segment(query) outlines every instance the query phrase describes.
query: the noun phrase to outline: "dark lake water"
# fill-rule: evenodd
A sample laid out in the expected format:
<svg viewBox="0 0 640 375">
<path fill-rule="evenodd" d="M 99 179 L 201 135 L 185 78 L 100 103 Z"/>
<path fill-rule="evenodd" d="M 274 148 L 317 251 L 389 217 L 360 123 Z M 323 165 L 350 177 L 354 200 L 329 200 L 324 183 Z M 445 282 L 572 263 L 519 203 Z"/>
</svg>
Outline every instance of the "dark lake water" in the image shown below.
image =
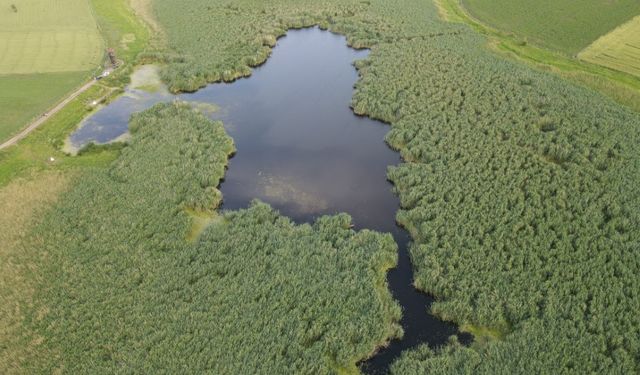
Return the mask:
<svg viewBox="0 0 640 375">
<path fill-rule="evenodd" d="M 449 336 L 457 333 L 456 327 L 435 318 L 427 312 L 432 298 L 412 288 L 413 272 L 407 249 L 410 239 L 407 233 L 396 225 L 395 216 L 400 204 L 385 176 L 387 167 L 401 162 L 399 155 L 387 147 L 383 140 L 389 125 L 354 115 L 349 106 L 354 86 L 358 76 L 352 61 L 367 57 L 368 51 L 357 51 L 347 47 L 345 38 L 316 28 L 291 31 L 279 41 L 267 63 L 256 69 L 251 77 L 228 84 L 212 84 L 195 93 L 172 96 L 162 89 L 152 93 L 134 89 L 92 116 L 70 139 L 77 147 L 91 140 L 107 142 L 125 133 L 129 116 L 158 102 L 177 99 L 199 103 L 203 109 L 212 109 L 202 103 L 213 104 L 219 108 L 209 116 L 221 120 L 236 143 L 237 153 L 231 160 L 221 189 L 224 199 L 223 209 L 245 208 L 255 198 L 269 203 L 283 214 L 299 222 L 310 222 L 320 215 L 344 212 L 350 214 L 357 229 L 367 228 L 392 233 L 399 246 L 399 266 L 389 272 L 388 279 L 393 294 L 403 307 L 402 325 L 405 331 L 404 339 L 393 342 L 361 366 L 367 373 L 384 373 L 390 364 L 404 350 L 426 342 L 433 347 L 444 344 Z"/>
</svg>

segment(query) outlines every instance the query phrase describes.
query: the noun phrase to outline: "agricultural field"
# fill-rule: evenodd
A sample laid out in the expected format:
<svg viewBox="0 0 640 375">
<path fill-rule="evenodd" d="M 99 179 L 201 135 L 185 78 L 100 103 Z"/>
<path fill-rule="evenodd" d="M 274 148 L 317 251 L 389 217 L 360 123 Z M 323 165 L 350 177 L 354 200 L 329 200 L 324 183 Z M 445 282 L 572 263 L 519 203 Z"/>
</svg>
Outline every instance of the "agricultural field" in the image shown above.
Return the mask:
<svg viewBox="0 0 640 375">
<path fill-rule="evenodd" d="M 103 43 L 89 4 L 87 0 L 38 0 L 23 2 L 16 0 L 1 0 L 0 6 L 0 74 L 20 74 L 87 71 L 94 69 L 103 55 Z"/>
<path fill-rule="evenodd" d="M 611 32 L 601 37 L 577 55 L 580 59 L 621 71 L 640 77 L 640 15 L 630 21 L 620 26 Z"/>
<path fill-rule="evenodd" d="M 87 0 L 37 0 L 33 1 L 1 0 L 0 5 L 0 140 L 3 140 L 23 127 L 31 120 L 41 114 L 86 80 L 99 65 L 102 59 L 104 44 L 89 4 Z"/>
<path fill-rule="evenodd" d="M 508 33 L 513 33 L 525 39 L 529 42 L 574 56 L 601 36 L 606 34 L 627 21 L 640 14 L 640 2 L 633 0 L 620 0 L 616 1 L 600 0 L 573 1 L 569 0 L 545 0 L 532 2 L 523 0 L 460 0 L 466 9 L 476 18 L 482 22 Z"/>
<path fill-rule="evenodd" d="M 396 218 L 410 233 L 415 287 L 437 298 L 430 312 L 472 334 L 475 340 L 467 347 L 453 339 L 443 348 L 421 346 L 407 351 L 389 367 L 392 374 L 475 374 L 640 373 L 640 255 L 640 115 L 598 93 L 489 51 L 485 38 L 466 25 L 443 22 L 434 3 L 421 0 L 270 0 L 152 0 L 149 5 L 164 39 L 143 54 L 142 60 L 162 63 L 162 77 L 173 92 L 193 91 L 209 83 L 246 77 L 269 56 L 277 38 L 290 29 L 316 25 L 347 36 L 350 46 L 372 49 L 369 57 L 356 63 L 360 75 L 351 104 L 355 113 L 388 122 L 387 144 L 401 154 L 405 162 L 389 168 L 388 176 L 402 202 Z M 389 234 L 352 230 L 350 218 L 344 214 L 319 218 L 314 224 L 296 224 L 259 201 L 242 210 L 221 213 L 218 186 L 235 146 L 222 127 L 183 103 L 162 104 L 131 118 L 132 143 L 61 160 L 78 174 L 34 203 L 51 209 L 24 212 L 25 232 L 9 238 L 13 247 L 34 258 L 12 257 L 20 277 L 2 279 L 27 288 L 24 295 L 3 293 L 21 313 L 0 320 L 8 338 L 1 344 L 0 368 L 29 373 L 198 372 L 225 373 L 359 373 L 357 363 L 375 354 L 376 348 L 403 334 L 398 324 L 402 311 L 387 288 L 386 272 L 397 264 L 397 246 Z M 571 56 L 634 15 L 636 2 L 622 1 L 583 6 L 561 2 L 578 16 L 563 30 L 547 34 L 563 17 L 559 7 L 547 17 L 530 11 L 526 20 L 491 2 L 489 12 L 498 20 L 514 19 L 525 37 Z M 0 154 L 0 181 L 13 179 L 12 167 L 33 162 L 23 154 Z M 69 124 L 34 135 L 52 151 Z M 114 26 L 113 35 L 128 35 Z M 41 220 L 28 219 L 37 211 Z"/>
<path fill-rule="evenodd" d="M 67 171 L 75 169 L 107 165 L 114 157 L 114 150 L 105 150 L 78 158 L 69 157 L 60 149 L 66 137 L 91 110 L 86 104 L 95 101 L 109 101 L 119 93 L 119 88 L 129 80 L 128 75 L 132 70 L 137 57 L 149 42 L 149 33 L 142 20 L 134 16 L 132 8 L 128 6 L 128 0 L 90 0 L 108 45 L 114 45 L 118 56 L 124 62 L 124 66 L 115 71 L 108 79 L 104 79 L 72 101 L 59 112 L 47 117 L 47 121 L 39 128 L 19 143 L 19 147 L 10 147 L 0 151 L 0 186 L 4 186 L 15 178 L 28 176 L 37 171 L 48 170 Z M 79 76 L 77 82 L 73 83 L 73 76 L 77 74 L 82 75 L 87 72 L 38 74 L 0 76 L 0 105 L 8 108 L 2 115 L 11 118 L 28 120 L 40 113 L 37 108 L 48 107 L 45 103 L 34 105 L 34 101 L 63 96 L 83 79 Z M 60 93 L 48 96 L 36 95 L 48 90 Z M 57 161 L 51 164 L 46 161 L 53 156 Z M 55 79 L 47 78 L 51 76 L 61 76 Z M 3 134 L 10 135 L 10 129 Z M 4 92 L 4 87 L 11 88 Z M 68 76 L 72 78 L 59 78 Z"/>
<path fill-rule="evenodd" d="M 11 135 L 19 130 L 30 121 L 41 114 L 48 108 L 75 88 L 87 77 L 87 72 L 58 72 L 56 73 L 24 74 L 0 75 L 0 141 L 8 139 Z"/>
</svg>

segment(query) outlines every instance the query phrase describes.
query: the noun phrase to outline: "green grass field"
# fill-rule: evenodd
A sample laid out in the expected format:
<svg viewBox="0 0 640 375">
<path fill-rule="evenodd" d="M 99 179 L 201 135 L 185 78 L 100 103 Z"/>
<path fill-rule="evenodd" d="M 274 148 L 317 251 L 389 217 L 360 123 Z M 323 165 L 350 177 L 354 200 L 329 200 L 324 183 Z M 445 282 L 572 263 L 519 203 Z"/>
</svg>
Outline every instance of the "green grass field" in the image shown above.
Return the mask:
<svg viewBox="0 0 640 375">
<path fill-rule="evenodd" d="M 580 59 L 637 76 L 640 76 L 640 16 L 638 16 L 595 41 L 578 55 Z"/>
<path fill-rule="evenodd" d="M 102 54 L 101 41 L 99 33 L 86 30 L 50 30 L 52 31 L 12 32 L 0 32 L 0 51 L 4 52 L 0 57 L 0 72 L 7 74 L 24 74 L 54 72 L 83 71 L 94 69 Z"/>
<path fill-rule="evenodd" d="M 96 20 L 107 46 L 115 48 L 118 58 L 128 63 L 132 63 L 136 57 L 145 47 L 149 39 L 149 34 L 142 21 L 136 18 L 126 0 L 111 1 L 99 0 L 55 0 L 54 5 L 47 7 L 47 2 L 40 0 L 28 3 L 28 7 L 16 6 L 18 13 L 11 11 L 11 1 L 0 0 L 0 51 L 4 51 L 9 45 L 14 46 L 9 38 L 18 38 L 34 40 L 35 36 L 50 33 L 49 37 L 40 38 L 40 43 L 46 40 L 60 42 L 55 36 L 59 33 L 74 35 L 71 30 L 86 30 L 75 37 L 76 43 L 54 52 L 55 48 L 49 47 L 48 57 L 53 62 L 49 65 L 37 63 L 44 54 L 36 55 L 34 47 L 28 51 L 23 48 L 17 48 L 15 52 L 0 53 L 0 142 L 7 139 L 55 104 L 91 75 L 91 71 L 98 66 L 102 52 L 103 42 L 97 32 Z M 125 82 L 131 64 L 124 69 L 120 69 L 109 80 L 108 84 L 117 86 Z M 45 24 L 59 32 L 46 32 Z M 26 64 L 17 64 L 21 57 L 25 57 Z M 12 74 L 20 71 L 28 71 L 29 74 Z M 67 62 L 73 71 L 65 71 Z M 83 49 L 78 49 L 80 41 L 83 41 Z M 84 58 L 97 53 L 98 57 L 94 56 L 90 59 Z M 48 73 L 34 73 L 45 69 Z M 23 53 L 32 54 L 28 58 Z M 88 40 L 94 44 L 89 46 Z M 7 69 L 2 68 L 3 62 Z"/>
<path fill-rule="evenodd" d="M 463 4 L 470 13 L 480 21 L 504 31 L 511 32 L 528 40 L 533 43 L 572 55 L 576 54 L 598 38 L 634 17 L 640 14 L 640 3 L 636 0 L 620 0 L 616 1 L 602 0 L 586 0 L 582 1 L 560 0 L 540 0 L 535 2 L 523 0 L 461 0 Z"/>
<path fill-rule="evenodd" d="M 86 71 L 94 69 L 101 59 L 103 46 L 101 37 L 87 0 L 33 0 L 26 2 L 11 0 L 0 0 L 0 74 L 22 74 L 56 72 Z"/>
<path fill-rule="evenodd" d="M 36 0 L 25 2 L 10 0 L 0 0 L 0 141 L 5 140 L 20 130 L 32 120 L 50 108 L 90 76 L 91 72 L 98 67 L 103 55 L 104 44 L 90 6 L 87 0 Z"/>
<path fill-rule="evenodd" d="M 138 54 L 144 49 L 148 42 L 149 34 L 142 21 L 133 16 L 133 10 L 128 7 L 128 0 L 91 0 L 99 23 L 109 45 L 114 45 L 119 58 L 125 62 L 125 66 L 119 69 L 109 78 L 102 81 L 75 99 L 55 115 L 48 117 L 48 121 L 20 142 L 18 146 L 0 150 L 0 186 L 5 186 L 18 177 L 30 176 L 36 172 L 53 170 L 66 171 L 90 167 L 103 166 L 109 163 L 117 153 L 112 150 L 105 150 L 76 157 L 66 156 L 61 150 L 65 138 L 88 113 L 86 104 L 94 100 L 111 100 L 118 92 L 117 88 L 124 84 L 128 79 L 127 73 L 133 65 Z M 39 100 L 55 100 L 64 94 L 61 81 L 70 89 L 74 77 L 65 77 L 77 73 L 49 73 L 39 75 L 18 75 L 0 76 L 0 128 L 6 128 L 8 123 L 2 117 L 15 119 L 16 123 L 39 113 L 37 106 L 46 108 L 50 106 L 40 102 L 32 103 Z M 49 89 L 60 89 L 59 93 L 53 92 L 46 95 L 35 95 Z M 55 157 L 56 163 L 46 162 L 49 157 Z M 11 134 L 10 129 L 2 134 Z M 31 114 L 27 113 L 28 109 L 32 110 Z M 78 76 L 77 81 L 83 80 Z"/>
<path fill-rule="evenodd" d="M 28 122 L 39 115 L 47 108 L 53 106 L 56 101 L 72 90 L 84 79 L 88 77 L 87 72 L 60 72 L 50 73 L 0 76 L 0 140 L 6 139 L 19 130 Z"/>
<path fill-rule="evenodd" d="M 108 45 L 116 50 L 118 58 L 129 63 L 133 62 L 139 53 L 147 47 L 150 35 L 142 20 L 134 16 L 134 10 L 130 4 L 130 0 L 90 0 L 91 5 L 95 11 L 95 15 L 101 31 Z"/>
</svg>

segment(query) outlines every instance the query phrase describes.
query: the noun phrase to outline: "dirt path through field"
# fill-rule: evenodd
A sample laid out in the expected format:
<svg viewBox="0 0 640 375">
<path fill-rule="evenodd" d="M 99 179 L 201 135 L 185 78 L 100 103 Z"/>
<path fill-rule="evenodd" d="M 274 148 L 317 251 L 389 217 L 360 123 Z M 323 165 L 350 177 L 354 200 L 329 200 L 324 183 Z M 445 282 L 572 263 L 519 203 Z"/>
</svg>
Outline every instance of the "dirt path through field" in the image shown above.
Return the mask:
<svg viewBox="0 0 640 375">
<path fill-rule="evenodd" d="M 40 126 L 69 103 L 94 85 L 98 81 L 92 79 L 67 97 L 53 108 L 34 121 L 19 133 L 0 145 L 0 150 L 4 149 L 16 144 Z"/>
</svg>

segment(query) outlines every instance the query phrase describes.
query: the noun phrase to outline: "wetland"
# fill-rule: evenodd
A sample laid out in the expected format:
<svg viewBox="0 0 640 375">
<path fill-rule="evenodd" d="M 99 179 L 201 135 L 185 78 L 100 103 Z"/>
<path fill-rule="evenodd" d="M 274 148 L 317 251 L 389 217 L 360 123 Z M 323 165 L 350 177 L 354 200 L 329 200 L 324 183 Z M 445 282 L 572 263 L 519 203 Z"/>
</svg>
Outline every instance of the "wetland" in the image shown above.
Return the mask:
<svg viewBox="0 0 640 375">
<path fill-rule="evenodd" d="M 426 343 L 433 347 L 443 345 L 458 331 L 454 325 L 438 319 L 427 312 L 433 299 L 413 287 L 413 270 L 408 249 L 410 237 L 395 221 L 399 201 L 387 176 L 387 168 L 401 163 L 400 155 L 383 142 L 389 128 L 387 124 L 354 114 L 349 106 L 358 74 L 353 61 L 366 58 L 369 51 L 349 48 L 344 37 L 316 28 L 289 31 L 285 37 L 279 39 L 268 61 L 256 69 L 250 77 L 223 84 L 212 84 L 194 93 L 170 94 L 157 78 L 157 68 L 146 65 L 133 74 L 131 83 L 123 96 L 88 118 L 70 138 L 70 143 L 77 149 L 91 142 L 104 143 L 120 139 L 127 133 L 129 116 L 159 103 L 177 100 L 189 103 L 212 119 L 222 121 L 228 134 L 233 138 L 237 150 L 230 162 L 220 189 L 223 195 L 223 210 L 245 209 L 255 199 L 268 203 L 282 214 L 298 222 L 312 222 L 322 215 L 344 213 L 351 215 L 355 229 L 369 229 L 392 234 L 399 248 L 398 266 L 388 272 L 388 282 L 393 295 L 402 307 L 403 338 L 394 340 L 361 366 L 365 371 L 375 373 L 384 371 L 405 349 Z M 460 334 L 462 342 L 469 341 L 469 336 Z"/>
</svg>

